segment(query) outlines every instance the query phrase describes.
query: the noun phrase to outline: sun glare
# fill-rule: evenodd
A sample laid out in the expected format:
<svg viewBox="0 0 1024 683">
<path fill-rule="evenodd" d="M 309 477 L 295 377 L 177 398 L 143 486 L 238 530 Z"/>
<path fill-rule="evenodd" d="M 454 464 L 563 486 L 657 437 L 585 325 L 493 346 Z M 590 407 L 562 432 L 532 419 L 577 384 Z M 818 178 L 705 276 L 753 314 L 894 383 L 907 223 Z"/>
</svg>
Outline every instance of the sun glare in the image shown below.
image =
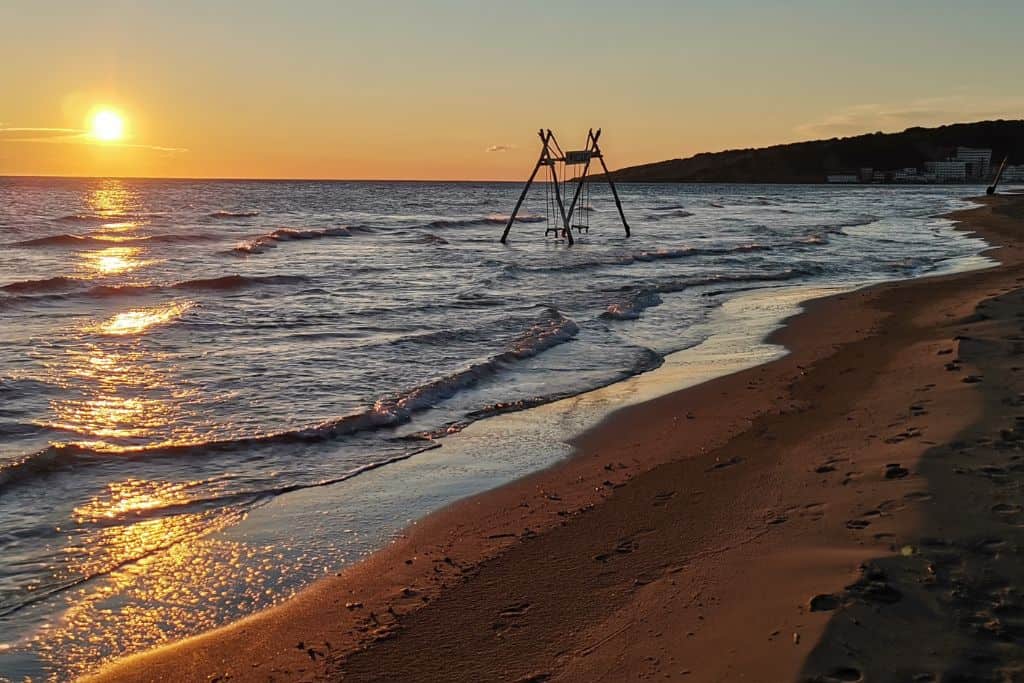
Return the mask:
<svg viewBox="0 0 1024 683">
<path fill-rule="evenodd" d="M 103 109 L 98 111 L 92 116 L 90 128 L 90 133 L 95 139 L 103 141 L 114 141 L 122 139 L 124 135 L 124 121 L 121 115 L 112 110 L 107 109 Z"/>
</svg>

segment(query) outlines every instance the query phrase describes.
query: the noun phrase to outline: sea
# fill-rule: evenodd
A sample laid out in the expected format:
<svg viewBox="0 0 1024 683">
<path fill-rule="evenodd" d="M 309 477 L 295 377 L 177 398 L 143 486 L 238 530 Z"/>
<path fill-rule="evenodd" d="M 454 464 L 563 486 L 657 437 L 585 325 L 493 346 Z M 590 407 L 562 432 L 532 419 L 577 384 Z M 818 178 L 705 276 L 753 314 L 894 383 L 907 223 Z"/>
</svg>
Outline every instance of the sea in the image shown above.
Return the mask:
<svg viewBox="0 0 1024 683">
<path fill-rule="evenodd" d="M 521 183 L 249 181 L 0 178 L 0 680 L 66 680 L 120 656 L 209 629 L 271 605 L 382 546 L 426 512 L 548 465 L 572 452 L 568 440 L 617 407 L 645 394 L 635 388 L 700 352 L 706 378 L 785 353 L 763 339 L 806 298 L 876 283 L 988 266 L 983 240 L 957 231 L 945 213 L 970 207 L 978 187 L 631 184 L 618 187 L 632 236 L 627 237 L 608 187 L 594 183 L 575 216 L 575 245 L 544 233 L 555 225 L 546 184 L 534 186 L 505 245 L 499 241 Z"/>
</svg>

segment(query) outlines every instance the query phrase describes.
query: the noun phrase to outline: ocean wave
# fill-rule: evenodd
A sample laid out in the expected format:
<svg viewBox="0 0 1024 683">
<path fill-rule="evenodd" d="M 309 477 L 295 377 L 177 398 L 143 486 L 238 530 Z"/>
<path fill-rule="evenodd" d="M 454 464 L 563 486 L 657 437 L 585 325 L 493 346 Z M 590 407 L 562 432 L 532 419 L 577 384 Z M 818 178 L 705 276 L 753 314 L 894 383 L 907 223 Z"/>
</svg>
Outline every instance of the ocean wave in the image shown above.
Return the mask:
<svg viewBox="0 0 1024 683">
<path fill-rule="evenodd" d="M 648 214 L 646 218 L 649 221 L 659 221 L 674 218 L 685 218 L 693 216 L 694 214 L 681 208 L 680 209 L 670 210 L 666 210 L 660 213 Z"/>
<path fill-rule="evenodd" d="M 628 253 L 622 253 L 604 258 L 542 266 L 531 266 L 514 263 L 505 263 L 501 266 L 504 273 L 509 276 L 514 276 L 519 273 L 537 273 L 578 271 L 610 266 L 628 266 L 634 263 L 644 263 L 662 260 L 670 260 L 701 256 L 725 256 L 733 254 L 767 251 L 774 249 L 769 245 L 753 243 L 732 246 L 716 247 L 690 247 L 665 248 Z"/>
<path fill-rule="evenodd" d="M 682 210 L 686 208 L 684 205 L 678 204 L 671 204 L 667 205 L 657 205 L 652 207 L 648 210 L 655 211 L 675 211 Z"/>
<path fill-rule="evenodd" d="M 691 288 L 709 285 L 741 283 L 776 282 L 808 277 L 821 274 L 823 270 L 820 266 L 806 265 L 771 273 L 754 273 L 739 275 L 716 275 L 704 277 L 699 277 L 672 279 L 657 284 L 655 290 L 661 293 L 670 293 L 682 291 Z"/>
<path fill-rule="evenodd" d="M 10 243 L 10 247 L 71 247 L 100 246 L 104 247 L 153 243 L 189 243 L 219 239 L 218 236 L 200 233 L 146 235 L 142 236 L 127 236 L 100 234 L 81 234 L 64 234 L 52 235 Z"/>
<path fill-rule="evenodd" d="M 667 259 L 674 259 L 706 255 L 724 255 L 772 250 L 772 246 L 753 243 L 733 246 L 719 247 L 688 247 L 659 249 L 639 252 L 631 256 L 633 260 L 646 262 Z"/>
<path fill-rule="evenodd" d="M 418 241 L 426 244 L 445 245 L 449 244 L 448 240 L 440 236 L 433 233 L 423 233 L 418 237 Z"/>
<path fill-rule="evenodd" d="M 212 218 L 240 218 L 255 217 L 261 214 L 258 210 L 248 210 L 238 211 L 218 210 L 207 215 Z"/>
<path fill-rule="evenodd" d="M 606 309 L 599 317 L 611 320 L 632 320 L 638 318 L 643 311 L 662 303 L 661 294 L 674 293 L 697 287 L 712 285 L 773 282 L 786 281 L 820 274 L 823 270 L 817 266 L 809 265 L 772 273 L 754 273 L 739 275 L 719 275 L 675 278 L 671 277 L 655 281 L 641 288 L 627 288 L 625 297 L 608 305 Z"/>
<path fill-rule="evenodd" d="M 166 215 L 158 212 L 130 213 L 114 213 L 102 214 L 82 213 L 70 214 L 58 217 L 56 220 L 63 222 L 82 223 L 101 223 L 121 221 L 132 221 L 163 217 Z"/>
<path fill-rule="evenodd" d="M 505 225 L 508 221 L 511 215 L 494 213 L 485 216 L 462 218 L 447 218 L 434 220 L 427 223 L 422 227 L 434 229 L 438 229 L 462 227 L 485 224 Z M 516 218 L 516 223 L 533 223 L 542 222 L 546 220 L 545 216 L 531 214 L 518 214 Z"/>
<path fill-rule="evenodd" d="M 466 414 L 468 419 L 477 420 L 507 413 L 523 411 L 577 395 L 580 391 L 566 391 L 542 396 L 492 403 Z M 664 356 L 650 348 L 638 347 L 638 356 L 630 366 L 601 382 L 585 389 L 591 391 L 658 368 L 664 363 Z M 443 433 L 457 431 L 468 423 L 463 422 L 447 426 Z M 443 434 L 439 431 L 424 434 L 430 438 L 435 438 Z"/>
<path fill-rule="evenodd" d="M 410 421 L 414 413 L 427 409 L 486 378 L 495 376 L 508 365 L 534 356 L 574 338 L 579 330 L 577 324 L 554 309 L 547 309 L 528 330 L 513 340 L 509 347 L 485 360 L 403 391 L 378 399 L 371 409 L 305 427 L 266 434 L 183 443 L 168 443 L 124 447 L 91 443 L 56 443 L 0 468 L 0 489 L 53 472 L 92 462 L 101 462 L 113 455 L 122 460 L 166 455 L 177 456 L 212 451 L 229 451 L 266 445 L 318 442 L 362 432 L 401 425 Z"/>
<path fill-rule="evenodd" d="M 624 301 L 610 304 L 600 316 L 602 318 L 616 320 L 630 320 L 637 319 L 644 310 L 650 307 L 658 305 L 663 302 L 657 291 L 650 289 L 642 289 Z"/>
<path fill-rule="evenodd" d="M 14 283 L 0 288 L 14 294 L 0 299 L 0 304 L 13 305 L 65 300 L 83 297 L 103 298 L 139 296 L 167 291 L 226 291 L 266 286 L 296 284 L 310 281 L 308 277 L 299 275 L 247 276 L 235 274 L 220 277 L 195 279 L 166 284 L 130 283 L 113 285 L 95 285 L 83 290 L 90 281 L 60 276 L 46 280 L 32 280 Z"/>
<path fill-rule="evenodd" d="M 18 293 L 47 293 L 63 291 L 79 286 L 82 282 L 74 278 L 70 278 L 65 276 L 56 276 L 51 278 L 32 280 L 17 281 L 0 287 L 3 291 Z"/>
<path fill-rule="evenodd" d="M 236 253 L 245 255 L 262 253 L 269 248 L 276 248 L 280 243 L 289 241 L 319 239 L 331 237 L 348 237 L 361 228 L 345 227 L 331 227 L 333 228 L 314 229 L 279 228 L 270 233 L 260 236 L 239 244 L 232 250 Z"/>
<path fill-rule="evenodd" d="M 17 247 L 56 246 L 75 246 L 95 244 L 103 241 L 87 235 L 59 234 L 11 243 L 10 246 Z"/>
<path fill-rule="evenodd" d="M 132 284 L 114 285 L 99 285 L 91 288 L 86 292 L 93 296 L 128 296 L 168 290 L 212 291 L 221 291 L 234 290 L 268 285 L 294 284 L 308 281 L 307 276 L 289 275 L 261 276 L 246 276 L 235 274 L 218 277 L 187 280 L 165 285 Z"/>
</svg>

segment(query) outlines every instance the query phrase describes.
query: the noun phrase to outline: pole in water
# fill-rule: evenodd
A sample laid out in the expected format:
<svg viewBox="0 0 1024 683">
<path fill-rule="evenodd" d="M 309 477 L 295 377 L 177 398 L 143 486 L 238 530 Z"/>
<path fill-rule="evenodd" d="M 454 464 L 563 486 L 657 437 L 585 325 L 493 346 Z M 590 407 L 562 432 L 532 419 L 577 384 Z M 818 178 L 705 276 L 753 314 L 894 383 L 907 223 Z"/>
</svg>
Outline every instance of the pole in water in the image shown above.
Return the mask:
<svg viewBox="0 0 1024 683">
<path fill-rule="evenodd" d="M 986 190 L 987 195 L 993 195 L 995 194 L 1008 160 L 1008 156 L 1005 156 L 995 176 L 991 185 Z"/>
<path fill-rule="evenodd" d="M 506 240 L 520 208 L 527 195 L 531 185 L 538 171 L 543 164 L 545 160 L 549 155 L 548 144 L 551 133 L 549 130 L 546 135 L 542 128 L 538 133 L 542 141 L 542 150 L 537 162 L 525 185 L 511 214 L 500 241 L 504 244 Z"/>
</svg>

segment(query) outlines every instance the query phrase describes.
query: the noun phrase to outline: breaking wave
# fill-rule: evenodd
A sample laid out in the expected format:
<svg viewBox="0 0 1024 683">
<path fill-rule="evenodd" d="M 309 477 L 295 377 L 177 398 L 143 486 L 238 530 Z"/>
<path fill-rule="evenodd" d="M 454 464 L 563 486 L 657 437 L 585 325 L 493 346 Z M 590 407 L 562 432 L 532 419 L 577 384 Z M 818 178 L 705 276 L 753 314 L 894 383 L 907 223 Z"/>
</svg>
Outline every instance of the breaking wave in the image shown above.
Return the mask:
<svg viewBox="0 0 1024 683">
<path fill-rule="evenodd" d="M 630 320 L 639 318 L 641 313 L 647 308 L 658 305 L 663 302 L 658 292 L 652 289 L 644 289 L 638 291 L 635 295 L 623 302 L 618 302 L 610 304 L 600 317 L 607 319 L 620 320 Z"/>
<path fill-rule="evenodd" d="M 237 254 L 259 254 L 270 248 L 276 248 L 280 243 L 289 241 L 319 239 L 331 237 L 347 237 L 352 235 L 354 231 L 360 228 L 340 227 L 319 229 L 307 229 L 281 228 L 269 233 L 239 244 L 232 250 Z"/>
<path fill-rule="evenodd" d="M 188 443 L 173 443 L 123 447 L 75 443 L 57 443 L 0 468 L 0 489 L 51 472 L 94 461 L 102 461 L 113 453 L 120 459 L 168 455 L 181 455 L 212 451 L 230 451 L 243 448 L 286 443 L 318 442 L 360 432 L 396 426 L 409 422 L 414 414 L 427 409 L 465 389 L 496 375 L 511 364 L 534 356 L 574 338 L 580 332 L 577 324 L 554 309 L 547 309 L 531 327 L 520 335 L 504 350 L 484 360 L 412 388 L 378 399 L 371 409 L 293 430 L 244 437 Z"/>
<path fill-rule="evenodd" d="M 236 218 L 255 217 L 261 214 L 258 210 L 236 211 L 218 210 L 207 215 L 212 218 Z"/>
</svg>

